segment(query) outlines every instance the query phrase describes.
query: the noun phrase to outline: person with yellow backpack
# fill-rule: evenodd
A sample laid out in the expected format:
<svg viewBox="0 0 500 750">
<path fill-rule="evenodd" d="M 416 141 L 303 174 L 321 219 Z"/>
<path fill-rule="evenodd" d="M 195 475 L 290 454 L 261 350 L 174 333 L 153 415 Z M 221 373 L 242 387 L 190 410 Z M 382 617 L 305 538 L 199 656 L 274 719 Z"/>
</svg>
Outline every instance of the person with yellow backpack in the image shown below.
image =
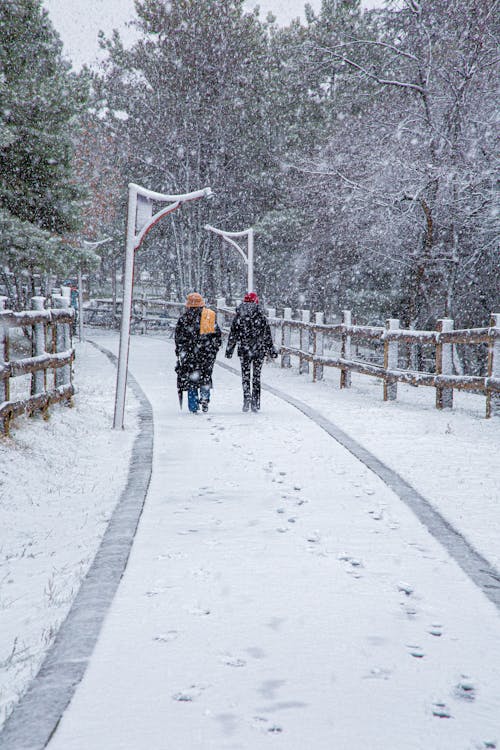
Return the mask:
<svg viewBox="0 0 500 750">
<path fill-rule="evenodd" d="M 203 298 L 198 292 L 189 293 L 186 300 L 186 310 L 180 317 L 176 325 L 175 334 L 175 351 L 177 359 L 175 370 L 177 374 L 177 386 L 180 404 L 182 408 L 182 395 L 185 390 L 188 394 L 188 408 L 191 413 L 197 413 L 201 405 L 202 412 L 207 412 L 210 399 L 210 390 L 212 386 L 212 373 L 217 352 L 222 342 L 222 333 L 216 321 L 216 313 L 205 306 Z"/>
</svg>

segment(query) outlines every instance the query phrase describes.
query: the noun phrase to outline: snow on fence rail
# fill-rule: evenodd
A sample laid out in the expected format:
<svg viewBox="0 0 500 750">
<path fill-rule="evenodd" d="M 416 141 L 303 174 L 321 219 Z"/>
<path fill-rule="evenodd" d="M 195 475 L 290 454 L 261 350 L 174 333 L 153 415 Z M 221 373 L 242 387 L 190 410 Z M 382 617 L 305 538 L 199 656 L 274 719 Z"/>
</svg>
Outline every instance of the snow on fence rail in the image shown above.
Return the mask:
<svg viewBox="0 0 500 750">
<path fill-rule="evenodd" d="M 71 345 L 71 325 L 74 319 L 74 311 L 69 308 L 69 300 L 61 295 L 52 297 L 57 309 L 44 309 L 45 297 L 32 297 L 33 310 L 17 312 L 4 309 L 6 298 L 0 296 L 0 432 L 8 436 L 11 420 L 24 413 L 31 414 L 39 410 L 46 417 L 50 405 L 66 399 L 70 404 L 74 389 L 72 382 L 72 363 L 74 359 L 74 350 Z M 31 329 L 32 357 L 11 359 L 11 329 Z M 30 396 L 11 398 L 11 379 L 31 374 Z M 49 385 L 49 373 L 52 369 L 54 381 Z"/>
<path fill-rule="evenodd" d="M 383 381 L 383 400 L 396 400 L 398 382 L 421 386 L 430 386 L 436 388 L 436 405 L 438 409 L 453 408 L 453 389 L 462 389 L 484 393 L 486 397 L 486 418 L 500 413 L 500 313 L 491 314 L 490 327 L 454 330 L 452 319 L 439 320 L 435 331 L 419 331 L 400 328 L 399 319 L 387 319 L 385 327 L 353 325 L 351 311 L 343 310 L 342 323 L 324 324 L 324 312 L 316 312 L 312 322 L 310 310 L 298 310 L 299 319 L 292 319 L 292 308 L 285 308 L 282 317 L 276 316 L 276 309 L 268 307 L 267 314 L 273 333 L 273 338 L 281 356 L 281 367 L 290 367 L 292 356 L 298 359 L 299 372 L 308 374 L 311 368 L 313 382 L 322 379 L 324 366 L 340 369 L 340 388 L 350 388 L 352 372 L 379 378 Z M 139 298 L 133 301 L 133 327 L 142 333 L 159 328 L 173 329 L 176 319 L 185 309 L 184 302 Z M 487 376 L 459 374 L 453 374 L 453 347 L 459 344 L 488 346 Z M 433 351 L 434 372 L 399 367 L 400 345 L 431 347 Z M 99 324 L 110 325 L 118 319 L 117 307 L 121 305 L 121 300 L 101 299 L 92 301 L 85 311 L 85 322 L 91 325 Z M 225 298 L 218 298 L 217 303 L 218 320 L 222 329 L 228 329 L 236 308 L 227 306 Z M 380 362 L 367 361 L 370 351 L 362 346 L 378 349 Z"/>
</svg>

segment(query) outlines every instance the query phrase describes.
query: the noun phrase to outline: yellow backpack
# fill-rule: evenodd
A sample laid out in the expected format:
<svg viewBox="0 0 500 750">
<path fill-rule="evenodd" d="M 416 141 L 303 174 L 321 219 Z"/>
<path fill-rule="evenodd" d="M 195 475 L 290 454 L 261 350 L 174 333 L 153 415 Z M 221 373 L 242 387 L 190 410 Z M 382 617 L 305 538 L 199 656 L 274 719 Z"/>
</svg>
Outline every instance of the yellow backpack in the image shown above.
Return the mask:
<svg viewBox="0 0 500 750">
<path fill-rule="evenodd" d="M 215 333 L 216 314 L 213 310 L 203 307 L 200 320 L 200 334 L 208 334 Z"/>
</svg>

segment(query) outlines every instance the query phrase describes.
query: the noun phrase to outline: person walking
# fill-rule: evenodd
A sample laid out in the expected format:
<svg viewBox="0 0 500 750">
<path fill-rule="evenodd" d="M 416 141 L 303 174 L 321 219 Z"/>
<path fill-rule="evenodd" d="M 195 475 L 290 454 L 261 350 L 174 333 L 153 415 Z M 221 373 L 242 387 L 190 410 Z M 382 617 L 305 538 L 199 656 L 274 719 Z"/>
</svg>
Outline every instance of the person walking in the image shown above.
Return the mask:
<svg viewBox="0 0 500 750">
<path fill-rule="evenodd" d="M 222 335 L 216 320 L 216 315 L 214 311 L 205 307 L 203 298 L 198 292 L 189 293 L 186 300 L 186 309 L 177 322 L 175 332 L 175 351 L 177 359 L 177 364 L 175 370 L 177 374 L 177 386 L 182 403 L 182 391 L 188 391 L 188 408 L 191 413 L 198 413 L 201 404 L 202 411 L 207 412 L 210 399 L 210 390 L 212 386 L 212 373 L 217 352 L 221 345 Z"/>
<path fill-rule="evenodd" d="M 237 353 L 240 358 L 243 394 L 243 411 L 248 412 L 250 408 L 255 412 L 259 411 L 261 387 L 260 379 L 263 362 L 266 355 L 275 358 L 279 355 L 274 346 L 269 324 L 259 305 L 259 299 L 255 292 L 246 293 L 243 301 L 237 309 L 230 331 L 225 356 L 230 359 L 237 344 L 238 346 Z"/>
</svg>

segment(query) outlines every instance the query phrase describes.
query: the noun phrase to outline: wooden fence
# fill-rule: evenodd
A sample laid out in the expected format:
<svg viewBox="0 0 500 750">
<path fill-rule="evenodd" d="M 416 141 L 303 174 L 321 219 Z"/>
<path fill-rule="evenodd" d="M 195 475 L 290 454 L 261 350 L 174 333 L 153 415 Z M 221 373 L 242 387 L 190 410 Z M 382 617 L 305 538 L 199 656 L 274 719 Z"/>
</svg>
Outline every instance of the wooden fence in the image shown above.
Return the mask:
<svg viewBox="0 0 500 750">
<path fill-rule="evenodd" d="M 281 317 L 276 315 L 276 308 L 268 307 L 266 311 L 273 333 L 274 342 L 281 354 L 281 367 L 291 367 L 292 358 L 297 358 L 300 373 L 312 373 L 313 381 L 322 380 L 325 366 L 340 369 L 340 388 L 350 388 L 352 372 L 382 379 L 384 400 L 396 400 L 398 382 L 421 386 L 430 386 L 436 389 L 436 405 L 437 409 L 452 408 L 454 389 L 468 390 L 484 394 L 486 398 L 486 417 L 500 413 L 500 313 L 492 314 L 489 327 L 455 330 L 451 319 L 439 320 L 435 331 L 421 331 L 401 329 L 399 319 L 388 319 L 384 327 L 353 325 L 351 311 L 344 310 L 340 323 L 325 324 L 323 312 L 315 312 L 313 322 L 310 310 L 298 310 L 293 314 L 291 308 L 285 308 Z M 138 298 L 133 301 L 132 329 L 142 333 L 157 329 L 172 331 L 177 317 L 185 310 L 182 302 Z M 487 374 L 483 376 L 462 374 L 453 374 L 453 348 L 459 345 L 487 347 Z M 92 306 L 85 310 L 85 322 L 89 324 L 119 324 L 120 301 L 111 314 L 111 299 L 92 300 Z M 428 370 L 402 367 L 403 349 L 413 351 L 417 345 L 429 349 Z M 217 300 L 218 321 L 222 329 L 227 331 L 236 309 L 227 305 L 223 297 Z"/>
<path fill-rule="evenodd" d="M 72 365 L 74 358 L 74 350 L 71 344 L 71 327 L 74 317 L 74 311 L 69 308 L 69 301 L 64 297 L 57 296 L 52 298 L 56 308 L 44 309 L 45 297 L 36 297 L 32 298 L 33 310 L 17 312 L 4 309 L 6 298 L 0 297 L 0 432 L 8 436 L 10 424 L 13 418 L 24 413 L 31 414 L 39 410 L 46 417 L 50 404 L 65 400 L 70 403 L 74 390 L 72 382 Z M 26 329 L 32 344 L 32 356 L 28 357 L 11 359 L 11 329 Z M 11 383 L 16 377 L 31 375 L 30 394 L 11 397 Z"/>
<path fill-rule="evenodd" d="M 168 301 L 157 299 L 150 299 L 143 297 L 133 298 L 132 308 L 131 331 L 145 334 L 149 331 L 171 329 L 175 325 L 174 321 L 184 309 L 184 304 L 176 301 Z M 109 298 L 92 298 L 84 307 L 84 324 L 91 326 L 119 327 L 121 319 L 122 300 Z"/>
<path fill-rule="evenodd" d="M 340 370 L 340 388 L 350 388 L 352 371 L 383 380 L 383 400 L 396 400 L 398 382 L 407 383 L 417 386 L 433 386 L 436 391 L 436 405 L 437 409 L 452 408 L 454 388 L 483 393 L 486 397 L 486 417 L 500 414 L 500 313 L 492 314 L 489 328 L 454 330 L 452 319 L 439 320 L 435 331 L 421 331 L 401 329 L 399 319 L 387 319 L 385 327 L 353 325 L 350 311 L 343 311 L 341 324 L 324 324 L 324 313 L 315 313 L 315 319 L 312 323 L 310 310 L 300 310 L 300 319 L 292 319 L 292 310 L 286 307 L 282 317 L 277 317 L 275 308 L 268 308 L 267 313 L 275 344 L 281 355 L 281 367 L 291 367 L 291 356 L 298 359 L 299 372 L 306 373 L 311 369 L 313 381 L 322 380 L 324 367 L 333 367 Z M 488 346 L 487 375 L 479 376 L 453 373 L 452 347 L 460 344 Z M 435 372 L 399 368 L 400 354 L 399 349 L 401 344 L 428 346 L 434 349 Z M 383 359 L 380 364 L 367 361 L 353 351 L 361 342 L 380 348 Z M 234 315 L 234 309 L 226 307 L 225 300 L 219 299 L 217 304 L 220 323 L 225 327 Z M 338 354 L 332 354 L 330 350 L 332 339 L 338 342 Z"/>
</svg>

